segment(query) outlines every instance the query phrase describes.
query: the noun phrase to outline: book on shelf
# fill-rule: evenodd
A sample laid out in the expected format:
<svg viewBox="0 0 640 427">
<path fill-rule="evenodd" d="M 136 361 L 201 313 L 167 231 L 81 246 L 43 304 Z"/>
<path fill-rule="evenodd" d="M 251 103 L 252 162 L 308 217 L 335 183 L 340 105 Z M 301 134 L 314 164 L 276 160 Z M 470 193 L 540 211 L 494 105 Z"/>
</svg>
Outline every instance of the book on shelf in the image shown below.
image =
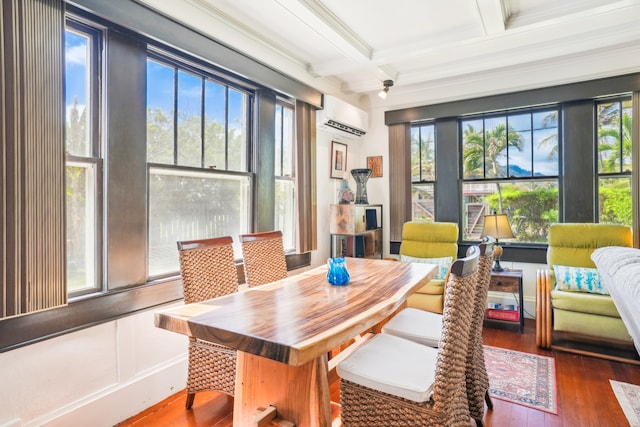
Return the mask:
<svg viewBox="0 0 640 427">
<path fill-rule="evenodd" d="M 486 315 L 487 319 L 503 320 L 510 321 L 519 321 L 519 312 L 516 310 L 492 309 L 486 309 Z"/>
</svg>

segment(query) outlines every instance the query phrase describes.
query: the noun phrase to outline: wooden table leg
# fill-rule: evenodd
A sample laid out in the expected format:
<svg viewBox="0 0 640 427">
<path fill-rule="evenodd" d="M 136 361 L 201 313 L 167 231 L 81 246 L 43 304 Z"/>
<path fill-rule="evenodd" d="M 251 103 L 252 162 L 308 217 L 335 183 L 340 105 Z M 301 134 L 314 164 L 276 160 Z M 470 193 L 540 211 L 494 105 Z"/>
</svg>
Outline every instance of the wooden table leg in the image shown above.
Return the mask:
<svg viewBox="0 0 640 427">
<path fill-rule="evenodd" d="M 266 408 L 273 404 L 277 409 L 278 417 L 293 422 L 299 427 L 331 427 L 330 391 L 327 377 L 328 365 L 326 353 L 311 361 L 301 366 L 292 366 L 254 355 L 238 351 L 237 356 L 237 371 L 234 403 L 233 424 L 239 426 L 250 426 L 255 424 L 254 417 L 257 408 Z"/>
</svg>

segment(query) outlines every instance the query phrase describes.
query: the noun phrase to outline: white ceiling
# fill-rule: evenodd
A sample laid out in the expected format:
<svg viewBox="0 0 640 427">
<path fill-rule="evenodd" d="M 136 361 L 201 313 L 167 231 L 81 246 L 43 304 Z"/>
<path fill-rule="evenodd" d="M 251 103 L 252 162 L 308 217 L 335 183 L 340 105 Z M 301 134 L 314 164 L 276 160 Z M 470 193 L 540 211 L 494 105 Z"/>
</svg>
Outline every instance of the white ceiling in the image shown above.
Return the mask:
<svg viewBox="0 0 640 427">
<path fill-rule="evenodd" d="M 640 0 L 341 0 L 136 0 L 319 90 L 367 105 L 401 106 L 425 104 L 552 85 L 640 71 Z M 394 85 L 384 102 L 376 96 L 386 79 L 394 80 Z"/>
</svg>

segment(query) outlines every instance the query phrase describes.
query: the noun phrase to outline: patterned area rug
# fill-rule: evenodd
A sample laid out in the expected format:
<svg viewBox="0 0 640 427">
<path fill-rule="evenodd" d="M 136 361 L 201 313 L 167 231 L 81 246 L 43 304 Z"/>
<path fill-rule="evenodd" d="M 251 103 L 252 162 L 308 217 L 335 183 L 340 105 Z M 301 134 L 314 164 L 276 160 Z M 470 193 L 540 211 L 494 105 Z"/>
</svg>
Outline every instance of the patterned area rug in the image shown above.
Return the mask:
<svg viewBox="0 0 640 427">
<path fill-rule="evenodd" d="M 612 380 L 610 380 L 611 386 L 618 401 L 625 415 L 629 422 L 631 427 L 640 427 L 640 386 Z"/>
<path fill-rule="evenodd" d="M 485 361 L 490 382 L 490 395 L 496 398 L 555 414 L 557 413 L 555 362 L 553 358 L 488 346 L 484 346 L 485 352 Z"/>
</svg>

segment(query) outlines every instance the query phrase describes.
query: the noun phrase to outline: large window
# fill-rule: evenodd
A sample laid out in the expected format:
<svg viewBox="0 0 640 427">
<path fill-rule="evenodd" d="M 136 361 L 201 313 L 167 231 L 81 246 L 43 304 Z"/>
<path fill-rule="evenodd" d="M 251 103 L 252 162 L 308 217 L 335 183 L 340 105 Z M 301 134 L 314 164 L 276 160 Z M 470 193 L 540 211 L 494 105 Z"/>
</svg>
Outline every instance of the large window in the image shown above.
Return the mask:
<svg viewBox="0 0 640 427">
<path fill-rule="evenodd" d="M 282 231 L 285 251 L 295 251 L 296 241 L 296 205 L 295 178 L 294 107 L 279 100 L 276 106 L 275 129 L 275 215 L 275 229 Z"/>
<path fill-rule="evenodd" d="M 435 128 L 433 124 L 417 124 L 411 126 L 411 171 L 412 217 L 415 220 L 421 220 L 429 222 L 434 222 L 434 192 L 435 170 L 435 143 L 434 130 Z"/>
<path fill-rule="evenodd" d="M 596 103 L 597 127 L 598 204 L 599 222 L 632 225 L 633 218 L 631 187 L 632 157 L 632 103 L 630 97 L 625 99 L 609 100 Z"/>
<path fill-rule="evenodd" d="M 149 276 L 154 277 L 175 273 L 179 268 L 176 241 L 228 235 L 234 236 L 236 256 L 240 257 L 241 252 L 237 236 L 250 231 L 251 175 L 248 170 L 248 159 L 252 94 L 248 90 L 223 82 L 206 70 L 174 62 L 152 53 L 147 62 L 147 150 L 149 193 L 148 223 L 149 231 L 149 255 L 148 262 Z"/>
<path fill-rule="evenodd" d="M 100 72 L 99 64 L 101 40 L 99 31 L 74 21 L 67 21 L 65 35 L 65 55 L 66 119 L 65 140 L 66 162 L 66 228 L 67 290 L 71 296 L 95 291 L 101 289 L 100 236 L 100 188 L 102 180 L 102 165 L 99 136 L 100 114 L 99 90 Z"/>
<path fill-rule="evenodd" d="M 557 108 L 531 111 L 521 111 L 470 118 L 460 120 L 463 160 L 463 215 L 462 219 L 463 239 L 477 241 L 482 231 L 484 215 L 492 213 L 507 213 L 517 242 L 546 242 L 547 231 L 550 224 L 558 221 L 558 157 L 559 137 Z"/>
</svg>

